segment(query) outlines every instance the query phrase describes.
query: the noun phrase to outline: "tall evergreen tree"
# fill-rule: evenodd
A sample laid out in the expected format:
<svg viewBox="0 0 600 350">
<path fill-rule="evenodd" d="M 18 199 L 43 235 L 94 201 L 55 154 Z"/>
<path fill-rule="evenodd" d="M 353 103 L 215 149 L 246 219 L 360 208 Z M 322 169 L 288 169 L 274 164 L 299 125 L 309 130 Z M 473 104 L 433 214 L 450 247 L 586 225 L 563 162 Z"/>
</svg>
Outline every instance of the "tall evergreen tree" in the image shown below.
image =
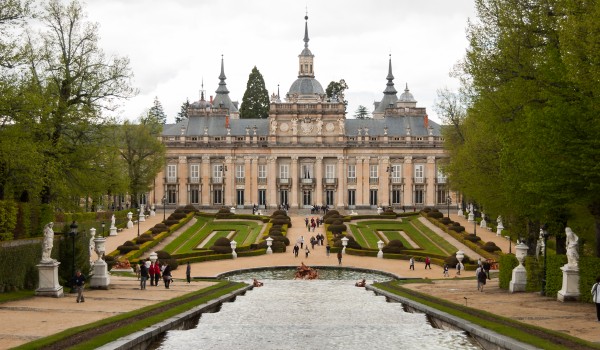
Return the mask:
<svg viewBox="0 0 600 350">
<path fill-rule="evenodd" d="M 158 97 L 155 97 L 153 104 L 153 106 L 148 110 L 147 119 L 150 121 L 154 123 L 161 124 L 166 124 L 166 114 L 163 109 L 162 105 L 158 99 Z"/>
<path fill-rule="evenodd" d="M 190 105 L 189 100 L 190 99 L 186 99 L 186 101 L 181 105 L 180 110 L 177 114 L 176 119 L 175 117 L 175 122 L 178 123 L 183 120 L 188 119 L 188 109 Z"/>
<path fill-rule="evenodd" d="M 264 119 L 268 117 L 269 109 L 269 97 L 268 92 L 265 87 L 264 79 L 255 65 L 249 76 L 246 89 L 244 93 L 240 110 L 240 118 L 250 119 L 255 118 Z"/>
<path fill-rule="evenodd" d="M 370 119 L 368 110 L 366 109 L 368 108 L 362 105 L 359 105 L 354 115 L 356 119 Z"/>
</svg>

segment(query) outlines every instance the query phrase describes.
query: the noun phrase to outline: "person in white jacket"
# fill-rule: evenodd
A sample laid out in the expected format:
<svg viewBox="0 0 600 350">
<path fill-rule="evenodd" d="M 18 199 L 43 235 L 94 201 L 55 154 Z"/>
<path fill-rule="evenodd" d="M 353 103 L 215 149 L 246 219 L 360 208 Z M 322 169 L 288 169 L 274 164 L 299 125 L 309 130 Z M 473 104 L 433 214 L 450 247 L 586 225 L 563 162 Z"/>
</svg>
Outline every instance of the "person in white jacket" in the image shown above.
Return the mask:
<svg viewBox="0 0 600 350">
<path fill-rule="evenodd" d="M 596 277 L 596 282 L 593 286 L 591 291 L 592 295 L 592 300 L 595 304 L 596 305 L 597 319 L 599 323 L 600 321 L 600 276 Z"/>
</svg>

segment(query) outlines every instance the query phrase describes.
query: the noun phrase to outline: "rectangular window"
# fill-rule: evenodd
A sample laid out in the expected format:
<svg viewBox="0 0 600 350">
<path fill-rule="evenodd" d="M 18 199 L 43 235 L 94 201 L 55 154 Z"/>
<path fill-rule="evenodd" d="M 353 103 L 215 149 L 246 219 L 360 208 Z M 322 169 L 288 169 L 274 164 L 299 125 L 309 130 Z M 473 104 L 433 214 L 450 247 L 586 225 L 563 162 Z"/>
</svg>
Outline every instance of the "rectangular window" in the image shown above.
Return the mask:
<svg viewBox="0 0 600 350">
<path fill-rule="evenodd" d="M 167 189 L 167 203 L 170 204 L 176 204 L 177 202 L 177 196 L 176 185 L 169 185 Z"/>
<path fill-rule="evenodd" d="M 423 186 L 418 186 L 415 188 L 415 192 L 414 194 L 415 198 L 414 199 L 414 203 L 418 205 L 423 205 L 424 201 L 424 190 Z"/>
<path fill-rule="evenodd" d="M 240 164 L 236 165 L 236 169 L 235 170 L 236 174 L 236 178 L 241 179 L 243 179 L 245 176 L 245 167 L 243 164 L 239 165 Z"/>
<path fill-rule="evenodd" d="M 213 191 L 213 204 L 223 204 L 223 194 L 222 190 L 218 189 Z"/>
<path fill-rule="evenodd" d="M 370 165 L 370 169 L 369 174 L 370 174 L 370 178 L 375 179 L 373 178 L 378 178 L 378 165 Z"/>
<path fill-rule="evenodd" d="M 376 189 L 371 189 L 369 195 L 369 204 L 372 206 L 377 206 L 378 204 L 378 198 L 377 194 L 378 194 Z"/>
<path fill-rule="evenodd" d="M 438 169 L 437 174 L 437 182 L 440 183 L 446 183 L 447 177 L 446 179 L 446 175 L 440 170 L 442 169 Z"/>
<path fill-rule="evenodd" d="M 325 178 L 330 179 L 336 178 L 335 177 L 335 165 L 333 164 L 326 164 L 325 171 Z"/>
<path fill-rule="evenodd" d="M 191 164 L 190 167 L 190 182 L 194 183 L 198 183 L 199 182 L 199 178 L 200 170 L 199 172 L 200 167 L 199 164 Z"/>
<path fill-rule="evenodd" d="M 327 190 L 326 193 L 326 204 L 330 206 L 334 205 L 334 191 L 332 190 Z"/>
<path fill-rule="evenodd" d="M 449 194 L 443 186 L 437 189 L 436 196 L 437 204 L 447 204 L 447 199 L 449 195 Z"/>
<path fill-rule="evenodd" d="M 392 178 L 392 182 L 395 183 L 401 183 L 402 176 L 402 172 L 401 165 L 397 164 L 393 164 L 391 168 L 392 168 L 391 176 Z"/>
<path fill-rule="evenodd" d="M 259 179 L 263 179 L 267 177 L 267 165 L 265 164 L 259 164 L 258 167 L 258 177 Z"/>
<path fill-rule="evenodd" d="M 190 203 L 193 204 L 199 204 L 199 193 L 200 195 L 199 186 L 197 185 L 192 185 L 190 188 Z"/>
<path fill-rule="evenodd" d="M 213 172 L 212 176 L 215 183 L 219 183 L 222 181 L 223 173 L 223 165 L 221 164 L 214 164 L 213 167 Z"/>
<path fill-rule="evenodd" d="M 244 204 L 244 190 L 242 189 L 238 189 L 236 192 L 236 197 L 237 201 L 236 202 L 238 206 L 243 206 Z"/>
<path fill-rule="evenodd" d="M 414 173 L 415 183 L 424 183 L 424 165 L 420 164 L 416 164 L 414 168 Z"/>
<path fill-rule="evenodd" d="M 351 206 L 355 206 L 356 204 L 355 195 L 356 193 L 354 189 L 350 189 L 352 190 L 348 190 L 348 205 Z"/>
<path fill-rule="evenodd" d="M 391 193 L 392 200 L 392 204 L 398 205 L 401 204 L 401 191 L 398 189 L 393 189 Z"/>
<path fill-rule="evenodd" d="M 348 178 L 352 178 L 355 179 L 356 177 L 356 165 L 352 164 L 349 164 L 348 167 Z"/>
<path fill-rule="evenodd" d="M 279 170 L 280 178 L 285 179 L 289 178 L 289 165 L 287 164 L 281 164 Z"/>
<path fill-rule="evenodd" d="M 266 204 L 266 190 L 264 189 L 259 189 L 258 192 L 258 205 L 261 206 L 265 206 Z"/>
<path fill-rule="evenodd" d="M 312 170 L 312 164 L 303 164 L 301 165 L 302 173 L 302 178 L 307 179 L 309 179 L 314 177 L 314 174 Z"/>
<path fill-rule="evenodd" d="M 167 182 L 172 183 L 172 182 L 176 182 L 177 175 L 176 172 L 176 165 L 168 165 L 167 168 Z"/>
</svg>

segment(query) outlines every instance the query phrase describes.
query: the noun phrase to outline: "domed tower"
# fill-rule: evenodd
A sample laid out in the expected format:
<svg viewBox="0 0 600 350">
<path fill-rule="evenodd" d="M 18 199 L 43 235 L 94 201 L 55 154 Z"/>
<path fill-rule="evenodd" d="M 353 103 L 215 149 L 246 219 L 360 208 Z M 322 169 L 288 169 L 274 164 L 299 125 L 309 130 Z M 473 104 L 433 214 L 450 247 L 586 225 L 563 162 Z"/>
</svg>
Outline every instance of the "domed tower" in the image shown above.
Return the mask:
<svg viewBox="0 0 600 350">
<path fill-rule="evenodd" d="M 390 54 L 388 70 L 388 74 L 386 78 L 388 82 L 387 82 L 385 90 L 383 91 L 384 95 L 382 101 L 374 103 L 375 108 L 372 114 L 374 119 L 383 119 L 384 113 L 386 108 L 393 108 L 398 100 L 397 94 L 397 90 L 395 89 L 393 81 L 394 79 L 392 72 L 391 56 Z"/>
<path fill-rule="evenodd" d="M 308 47 L 309 38 L 308 33 L 308 26 L 307 22 L 308 18 L 306 14 L 305 21 L 304 48 L 299 56 L 299 63 L 298 78 L 291 86 L 289 91 L 286 96 L 287 100 L 290 102 L 302 101 L 303 102 L 317 102 L 323 99 L 325 93 L 320 83 L 315 79 L 314 68 L 314 56 Z"/>
</svg>

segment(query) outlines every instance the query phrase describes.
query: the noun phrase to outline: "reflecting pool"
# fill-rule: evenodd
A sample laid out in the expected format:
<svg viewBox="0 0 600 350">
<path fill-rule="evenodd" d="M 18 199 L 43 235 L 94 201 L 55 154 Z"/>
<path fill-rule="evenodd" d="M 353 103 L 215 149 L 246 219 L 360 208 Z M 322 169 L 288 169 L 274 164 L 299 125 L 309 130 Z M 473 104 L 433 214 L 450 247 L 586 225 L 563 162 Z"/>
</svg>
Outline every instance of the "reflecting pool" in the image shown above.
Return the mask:
<svg viewBox="0 0 600 350">
<path fill-rule="evenodd" d="M 370 349 L 479 349 L 464 332 L 442 330 L 431 327 L 424 314 L 404 312 L 401 303 L 388 303 L 384 297 L 354 286 L 354 280 L 284 280 L 262 279 L 264 286 L 248 292 L 243 296 L 238 296 L 235 302 L 223 304 L 219 312 L 202 314 L 196 329 L 168 331 L 159 349 L 286 349 L 340 349 L 349 350 L 366 348 Z"/>
</svg>

